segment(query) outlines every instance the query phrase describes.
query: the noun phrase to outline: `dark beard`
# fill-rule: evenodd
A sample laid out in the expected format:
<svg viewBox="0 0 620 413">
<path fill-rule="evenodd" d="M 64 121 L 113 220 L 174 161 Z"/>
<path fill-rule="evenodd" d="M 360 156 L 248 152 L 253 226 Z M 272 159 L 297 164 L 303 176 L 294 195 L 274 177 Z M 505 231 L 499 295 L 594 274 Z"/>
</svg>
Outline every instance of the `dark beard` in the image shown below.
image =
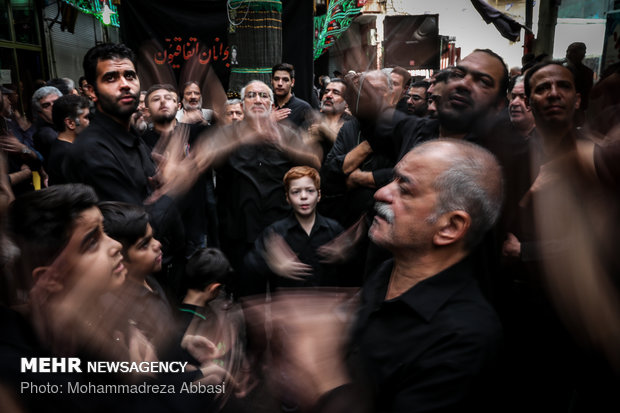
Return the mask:
<svg viewBox="0 0 620 413">
<path fill-rule="evenodd" d="M 98 95 L 98 103 L 101 108 L 102 112 L 111 116 L 121 119 L 128 120 L 131 116 L 137 109 L 139 102 L 138 96 L 132 95 L 135 99 L 133 105 L 125 107 L 120 107 L 118 103 L 115 98 L 111 98 L 107 96 L 103 95 Z"/>
<path fill-rule="evenodd" d="M 153 123 L 158 124 L 170 123 L 174 120 L 176 116 L 176 112 L 174 113 L 170 113 L 163 115 L 159 115 L 151 116 L 151 119 Z"/>
</svg>

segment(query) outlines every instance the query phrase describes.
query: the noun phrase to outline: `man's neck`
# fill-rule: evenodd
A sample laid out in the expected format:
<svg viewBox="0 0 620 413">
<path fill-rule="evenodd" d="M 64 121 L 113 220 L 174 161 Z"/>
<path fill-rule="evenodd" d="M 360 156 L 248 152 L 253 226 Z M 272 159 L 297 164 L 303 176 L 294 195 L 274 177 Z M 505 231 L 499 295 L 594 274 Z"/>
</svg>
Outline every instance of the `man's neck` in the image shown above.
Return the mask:
<svg viewBox="0 0 620 413">
<path fill-rule="evenodd" d="M 546 127 L 544 126 L 537 126 L 537 133 L 542 137 L 543 151 L 548 156 L 553 156 L 562 152 L 567 141 L 566 140 L 568 136 L 574 134 L 574 129 L 572 124 L 568 124 L 566 125 L 550 125 Z"/>
<path fill-rule="evenodd" d="M 97 105 L 97 112 L 98 112 L 103 114 L 117 123 L 121 126 L 126 130 L 129 131 L 130 129 L 130 117 L 125 118 L 127 119 L 117 117 L 103 111 L 100 105 Z"/>
<path fill-rule="evenodd" d="M 330 125 L 335 125 L 340 123 L 342 119 L 342 116 L 343 112 L 341 113 L 324 113 L 324 115 L 326 122 Z"/>
<path fill-rule="evenodd" d="M 276 96 L 276 100 L 277 106 L 281 108 L 289 102 L 292 97 L 292 92 L 291 92 L 287 95 L 282 97 L 278 96 Z"/>
<path fill-rule="evenodd" d="M 173 120 L 169 122 L 159 123 L 154 123 L 153 125 L 153 129 L 161 135 L 162 134 L 171 133 L 174 129 L 175 128 L 177 123 L 176 119 L 173 119 Z"/>
<path fill-rule="evenodd" d="M 313 212 L 313 213 L 307 216 L 301 216 L 295 213 L 295 217 L 299 223 L 302 228 L 303 228 L 307 235 L 310 235 L 312 229 L 314 225 L 316 218 L 316 211 Z"/>
<path fill-rule="evenodd" d="M 77 135 L 73 132 L 75 131 L 71 131 L 65 130 L 67 131 L 60 132 L 58 135 L 58 139 L 66 142 L 73 143 Z"/>
<path fill-rule="evenodd" d="M 385 299 L 388 300 L 398 297 L 410 289 L 418 283 L 435 275 L 457 263 L 467 256 L 466 252 L 459 250 L 451 249 L 440 253 L 431 253 L 418 256 L 410 253 L 398 254 L 394 253 L 394 266 L 391 275 L 388 288 Z"/>
<path fill-rule="evenodd" d="M 532 132 L 535 127 L 535 124 L 533 123 L 519 127 L 515 127 L 517 131 L 521 136 L 525 138 L 529 136 Z"/>
<path fill-rule="evenodd" d="M 444 138 L 463 139 L 467 134 L 467 132 L 454 132 L 449 130 L 442 125 L 440 125 L 439 130 L 439 136 L 440 138 Z"/>
</svg>

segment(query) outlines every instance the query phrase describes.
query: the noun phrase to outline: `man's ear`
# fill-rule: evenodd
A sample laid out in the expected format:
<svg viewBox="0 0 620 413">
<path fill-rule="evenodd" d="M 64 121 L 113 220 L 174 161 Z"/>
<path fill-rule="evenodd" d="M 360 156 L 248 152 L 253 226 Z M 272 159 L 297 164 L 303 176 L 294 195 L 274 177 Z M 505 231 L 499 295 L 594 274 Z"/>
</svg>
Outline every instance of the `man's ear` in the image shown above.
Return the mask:
<svg viewBox="0 0 620 413">
<path fill-rule="evenodd" d="M 76 126 L 76 122 L 72 119 L 70 117 L 66 117 L 64 120 L 65 128 L 72 131 L 75 130 Z"/>
<path fill-rule="evenodd" d="M 317 191 L 318 197 L 317 196 L 317 201 L 318 203 L 321 199 L 321 191 L 319 188 Z"/>
<path fill-rule="evenodd" d="M 294 87 L 295 83 L 295 78 L 292 78 L 291 81 L 291 88 Z"/>
<path fill-rule="evenodd" d="M 54 277 L 49 274 L 45 274 L 50 270 L 50 266 L 43 266 L 41 267 L 36 267 L 32 272 L 33 282 L 42 288 L 50 293 L 57 293 L 63 290 L 63 285 Z"/>
<path fill-rule="evenodd" d="M 442 215 L 438 220 L 439 228 L 433 237 L 433 243 L 438 246 L 446 246 L 460 241 L 465 237 L 471 224 L 471 217 L 467 212 L 460 210 L 455 210 Z"/>
<path fill-rule="evenodd" d="M 581 95 L 580 93 L 576 93 L 576 99 L 575 110 L 579 109 L 581 105 Z"/>
<path fill-rule="evenodd" d="M 210 284 L 206 289 L 209 295 L 209 299 L 212 299 L 217 297 L 218 292 L 222 285 L 221 283 L 216 283 L 218 282 Z"/>
</svg>

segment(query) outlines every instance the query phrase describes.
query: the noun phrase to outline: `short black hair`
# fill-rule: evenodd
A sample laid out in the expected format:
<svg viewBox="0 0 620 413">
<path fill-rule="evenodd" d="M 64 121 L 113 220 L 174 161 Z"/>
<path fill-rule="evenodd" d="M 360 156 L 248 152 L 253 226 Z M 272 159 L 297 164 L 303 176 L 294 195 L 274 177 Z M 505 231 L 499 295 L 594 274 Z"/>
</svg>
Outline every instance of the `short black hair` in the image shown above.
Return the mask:
<svg viewBox="0 0 620 413">
<path fill-rule="evenodd" d="M 502 77 L 500 80 L 500 97 L 506 98 L 508 92 L 509 74 L 508 68 L 505 62 L 501 56 L 489 49 L 476 49 L 472 52 L 482 52 L 487 54 L 497 59 L 501 63 L 503 71 Z"/>
<path fill-rule="evenodd" d="M 293 79 L 295 78 L 295 70 L 293 65 L 288 63 L 280 63 L 272 67 L 272 77 L 274 76 L 276 71 L 287 71 L 290 75 L 292 80 Z"/>
<path fill-rule="evenodd" d="M 69 95 L 64 95 L 58 98 L 54 103 L 52 107 L 52 115 L 54 127 L 58 132 L 62 132 L 66 130 L 65 119 L 68 118 L 75 120 L 81 114 L 80 110 L 88 109 L 90 106 L 89 100 L 83 96 L 80 96 L 71 94 Z"/>
<path fill-rule="evenodd" d="M 189 260 L 186 265 L 185 270 L 184 289 L 192 289 L 201 290 L 214 283 L 219 283 L 225 285 L 228 278 L 233 271 L 228 260 L 222 251 L 216 248 L 206 248 L 197 251 Z"/>
<path fill-rule="evenodd" d="M 450 77 L 451 71 L 450 69 L 444 69 L 437 72 L 437 73 L 434 77 L 433 84 L 440 83 L 446 83 Z"/>
<path fill-rule="evenodd" d="M 337 83 L 342 84 L 345 86 L 345 90 L 347 86 L 347 81 L 346 83 L 343 79 L 339 78 L 335 77 L 337 78 L 332 78 L 329 83 Z M 326 84 L 325 86 L 327 86 Z"/>
<path fill-rule="evenodd" d="M 532 77 L 536 72 L 545 67 L 551 65 L 556 65 L 562 67 L 571 73 L 573 81 L 573 86 L 575 86 L 575 73 L 572 68 L 565 65 L 560 61 L 549 61 L 547 62 L 542 62 L 536 64 L 526 72 L 524 79 L 524 89 L 526 97 L 529 98 L 531 94 L 531 87 L 530 82 Z"/>
<path fill-rule="evenodd" d="M 83 66 L 84 74 L 87 80 L 88 84 L 92 86 L 96 92 L 97 63 L 101 61 L 116 59 L 129 59 L 136 68 L 136 57 L 133 51 L 125 45 L 120 43 L 104 43 L 95 46 L 88 50 L 83 60 Z"/>
<path fill-rule="evenodd" d="M 149 222 L 149 215 L 142 206 L 119 202 L 106 201 L 98 204 L 104 219 L 104 230 L 109 237 L 121 243 L 123 256 L 127 259 L 127 252 L 140 238 L 144 237 L 147 231 L 147 225 Z"/>
<path fill-rule="evenodd" d="M 166 90 L 170 92 L 173 92 L 177 97 L 177 101 L 179 100 L 179 96 L 177 91 L 175 87 L 173 85 L 169 84 L 156 84 L 152 86 L 151 86 L 146 92 L 144 100 L 144 104 L 148 107 L 148 99 L 151 94 L 158 90 Z"/>
<path fill-rule="evenodd" d="M 430 83 L 426 81 L 422 80 L 420 81 L 416 81 L 412 83 L 409 87 L 412 88 L 423 88 L 427 90 L 430 86 Z"/>
<path fill-rule="evenodd" d="M 52 264 L 66 246 L 73 233 L 77 217 L 86 210 L 97 206 L 98 199 L 95 192 L 91 187 L 81 184 L 56 185 L 37 191 L 32 191 L 17 197 L 9 207 L 9 232 L 20 249 L 21 277 L 29 276 L 35 268 Z"/>
</svg>

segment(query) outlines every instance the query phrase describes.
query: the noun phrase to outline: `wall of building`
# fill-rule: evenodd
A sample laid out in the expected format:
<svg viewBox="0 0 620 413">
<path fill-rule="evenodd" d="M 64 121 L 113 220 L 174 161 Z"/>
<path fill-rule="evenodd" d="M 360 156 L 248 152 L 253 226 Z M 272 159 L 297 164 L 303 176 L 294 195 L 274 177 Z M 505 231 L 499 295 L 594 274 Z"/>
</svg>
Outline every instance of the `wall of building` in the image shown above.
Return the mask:
<svg viewBox="0 0 620 413">
<path fill-rule="evenodd" d="M 461 56 L 466 56 L 477 48 L 489 48 L 502 56 L 509 67 L 521 65 L 521 58 L 523 54 L 523 41 L 524 33 L 522 29 L 520 41 L 514 43 L 504 38 L 492 24 L 487 25 L 469 0 L 455 1 L 451 0 L 416 1 L 406 0 L 386 0 L 386 15 L 417 14 L 439 14 L 439 35 L 456 37 L 456 47 L 461 47 Z M 500 11 L 508 14 L 523 25 L 525 21 L 525 0 L 488 2 Z M 534 35 L 536 33 L 538 14 L 538 9 L 535 5 L 533 16 Z"/>
<path fill-rule="evenodd" d="M 83 75 L 82 64 L 83 56 L 90 48 L 103 41 L 118 41 L 118 29 L 110 26 L 104 27 L 100 21 L 91 15 L 78 12 L 74 33 L 67 31 L 62 31 L 59 23 L 55 23 L 50 26 L 51 21 L 57 17 L 57 3 L 52 3 L 43 10 L 45 25 L 45 39 L 48 51 L 47 55 L 51 78 L 58 77 L 68 77 L 77 82 L 79 77 Z"/>
</svg>

